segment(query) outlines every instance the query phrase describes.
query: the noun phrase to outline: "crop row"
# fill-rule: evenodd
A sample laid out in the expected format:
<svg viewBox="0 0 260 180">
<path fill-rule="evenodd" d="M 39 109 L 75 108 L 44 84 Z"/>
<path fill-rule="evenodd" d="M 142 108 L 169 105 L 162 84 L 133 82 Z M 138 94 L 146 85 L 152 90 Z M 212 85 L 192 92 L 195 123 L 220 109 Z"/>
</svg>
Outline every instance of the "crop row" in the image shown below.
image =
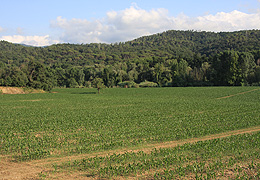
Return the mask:
<svg viewBox="0 0 260 180">
<path fill-rule="evenodd" d="M 95 151 L 100 151 L 144 145 L 150 143 L 163 142 L 197 137 L 251 127 L 260 125 L 259 103 L 260 101 L 259 91 L 254 91 L 241 95 L 234 96 L 230 98 L 222 99 L 217 98 L 251 90 L 254 89 L 251 87 L 210 87 L 206 88 L 176 88 L 132 89 L 105 89 L 102 94 L 93 94 L 94 89 L 58 89 L 59 93 L 34 94 L 16 95 L 4 95 L 0 96 L 0 154 L 6 154 L 13 155 L 16 160 L 27 160 L 43 158 L 51 156 L 87 153 L 91 153 Z"/>
<path fill-rule="evenodd" d="M 192 144 L 188 143 L 174 148 L 154 149 L 151 153 L 146 153 L 142 151 L 138 152 L 129 152 L 102 157 L 84 158 L 80 160 L 70 161 L 58 166 L 59 169 L 68 169 L 82 171 L 88 173 L 88 176 L 103 178 L 109 178 L 138 176 L 143 178 L 158 179 L 216 179 L 229 178 L 233 179 L 238 178 L 245 178 L 260 179 L 260 156 L 259 152 L 260 144 L 260 132 L 253 134 L 248 134 L 233 136 L 227 138 L 202 141 Z"/>
</svg>

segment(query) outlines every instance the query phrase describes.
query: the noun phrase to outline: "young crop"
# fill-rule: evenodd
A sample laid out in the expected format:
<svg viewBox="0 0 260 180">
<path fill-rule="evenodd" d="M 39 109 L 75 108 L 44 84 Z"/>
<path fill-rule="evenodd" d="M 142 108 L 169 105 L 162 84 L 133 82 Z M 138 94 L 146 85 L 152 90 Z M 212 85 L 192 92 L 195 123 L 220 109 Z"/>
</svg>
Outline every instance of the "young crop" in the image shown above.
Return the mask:
<svg viewBox="0 0 260 180">
<path fill-rule="evenodd" d="M 200 179 L 245 178 L 245 177 L 258 179 L 260 172 L 260 158 L 259 151 L 260 145 L 259 141 L 260 137 L 260 132 L 253 134 L 238 135 L 216 140 L 203 141 L 192 144 L 188 143 L 174 148 L 169 148 L 155 149 L 149 153 L 141 152 L 128 152 L 121 154 L 115 154 L 103 157 L 85 158 L 60 165 L 58 168 L 62 169 L 66 168 L 75 169 L 79 171 L 92 172 L 92 177 L 103 178 L 115 178 L 121 176 L 126 177 L 135 176 L 158 179 Z M 226 144 L 229 145 L 225 148 L 221 147 Z M 232 152 L 235 146 L 237 151 Z M 252 140 L 258 141 L 252 144 Z M 238 143 L 242 146 L 237 146 Z M 206 157 L 205 154 L 209 154 Z"/>
<path fill-rule="evenodd" d="M 103 93 L 98 95 L 91 89 L 57 89 L 58 93 L 31 94 L 17 95 L 4 95 L 0 96 L 0 153 L 3 155 L 11 155 L 18 161 L 46 158 L 52 156 L 64 156 L 74 154 L 83 154 L 131 147 L 144 146 L 151 143 L 173 141 L 193 138 L 240 129 L 252 127 L 260 125 L 259 117 L 259 104 L 260 100 L 259 91 L 252 91 L 246 94 L 236 95 L 229 98 L 218 98 L 249 91 L 253 89 L 252 87 L 205 87 L 201 88 L 158 88 L 114 89 L 104 89 Z M 203 158 L 214 152 L 209 145 L 204 147 L 208 154 L 203 154 Z M 243 144 L 235 144 L 231 141 L 229 145 L 233 147 L 232 151 L 236 151 L 235 146 L 243 146 Z M 218 147 L 223 150 L 229 146 L 226 144 Z M 160 166 L 160 161 L 155 163 L 155 166 Z M 166 159 L 167 164 L 172 163 Z"/>
</svg>

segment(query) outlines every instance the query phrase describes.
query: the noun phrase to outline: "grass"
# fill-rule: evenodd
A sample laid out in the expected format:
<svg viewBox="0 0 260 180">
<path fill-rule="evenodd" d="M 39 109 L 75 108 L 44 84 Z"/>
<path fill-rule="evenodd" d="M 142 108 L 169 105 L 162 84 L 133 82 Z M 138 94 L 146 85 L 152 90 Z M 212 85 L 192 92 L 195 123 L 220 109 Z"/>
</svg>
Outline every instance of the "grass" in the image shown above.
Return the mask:
<svg viewBox="0 0 260 180">
<path fill-rule="evenodd" d="M 259 103 L 260 101 L 259 90 L 251 91 L 256 87 L 203 87 L 201 88 L 155 88 L 121 89 L 104 89 L 102 94 L 96 94 L 96 89 L 55 89 L 56 93 L 12 95 L 4 95 L 0 96 L 0 109 L 1 113 L 0 122 L 0 153 L 3 155 L 12 155 L 15 161 L 22 161 L 45 158 L 52 156 L 61 156 L 102 151 L 146 145 L 146 144 L 200 137 L 208 135 L 256 126 L 260 126 Z M 236 95 L 229 98 L 219 99 L 217 98 L 233 95 Z M 243 94 L 238 93 L 250 91 L 250 92 Z"/>
</svg>

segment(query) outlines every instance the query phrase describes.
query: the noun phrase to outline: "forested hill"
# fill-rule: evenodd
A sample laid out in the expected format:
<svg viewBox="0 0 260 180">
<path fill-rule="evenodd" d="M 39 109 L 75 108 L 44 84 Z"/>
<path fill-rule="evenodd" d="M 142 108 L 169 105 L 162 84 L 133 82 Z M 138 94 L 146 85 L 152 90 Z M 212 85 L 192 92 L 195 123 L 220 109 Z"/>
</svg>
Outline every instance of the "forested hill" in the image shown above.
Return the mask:
<svg viewBox="0 0 260 180">
<path fill-rule="evenodd" d="M 211 32 L 183 31 L 169 31 L 162 33 L 149 36 L 145 36 L 125 43 L 105 44 L 84 44 L 80 45 L 72 44 L 61 44 L 44 47 L 29 47 L 22 45 L 14 44 L 3 41 L 0 42 L 0 61 L 4 63 L 18 65 L 31 59 L 42 62 L 47 65 L 52 65 L 56 63 L 61 63 L 65 65 L 69 64 L 78 66 L 91 65 L 97 63 L 112 64 L 120 61 L 123 62 L 149 59 L 153 57 L 166 58 L 183 58 L 193 65 L 193 57 L 199 55 L 204 55 L 207 57 L 212 57 L 218 53 L 227 50 L 232 50 L 242 52 L 254 52 L 260 50 L 260 30 L 252 30 L 250 31 L 224 32 L 217 33 Z"/>
<path fill-rule="evenodd" d="M 127 43 L 128 44 L 135 46 L 143 45 L 147 48 L 164 50 L 176 56 L 181 56 L 186 58 L 190 58 L 188 53 L 194 54 L 195 53 L 205 54 L 207 56 L 213 56 L 217 53 L 226 50 L 233 50 L 242 52 L 258 50 L 260 43 L 260 31 L 256 30 L 252 30 L 250 31 L 224 32 L 216 33 L 212 32 L 208 32 L 202 31 L 204 32 L 190 31 L 169 31 L 151 36 L 143 37 Z"/>
<path fill-rule="evenodd" d="M 140 83 L 144 81 L 150 81 L 160 86 L 183 86 L 200 84 L 227 85 L 240 85 L 245 83 L 254 84 L 258 83 L 258 75 L 260 52 L 260 30 L 247 30 L 249 31 L 225 32 L 216 33 L 212 32 L 182 31 L 169 31 L 149 36 L 145 36 L 125 43 L 105 44 L 96 43 L 90 44 L 60 44 L 43 47 L 31 47 L 9 43 L 5 41 L 0 41 L 0 85 L 6 85 L 13 86 L 20 84 L 13 83 L 20 80 L 13 80 L 12 72 L 7 73 L 10 69 L 14 68 L 28 80 L 20 85 L 33 86 L 38 83 L 37 87 L 42 87 L 38 82 L 44 82 L 46 86 L 63 86 L 72 87 L 72 84 L 80 86 L 89 86 L 96 79 L 109 87 L 117 85 L 125 81 L 131 81 L 131 83 Z M 42 75 L 45 81 L 35 78 L 34 80 L 30 71 L 30 66 L 42 66 L 45 72 L 51 73 Z M 221 76 L 220 71 L 225 63 L 232 72 Z M 48 80 L 48 76 L 55 76 L 55 82 Z M 57 71 L 62 71 L 63 76 L 58 78 Z"/>
</svg>

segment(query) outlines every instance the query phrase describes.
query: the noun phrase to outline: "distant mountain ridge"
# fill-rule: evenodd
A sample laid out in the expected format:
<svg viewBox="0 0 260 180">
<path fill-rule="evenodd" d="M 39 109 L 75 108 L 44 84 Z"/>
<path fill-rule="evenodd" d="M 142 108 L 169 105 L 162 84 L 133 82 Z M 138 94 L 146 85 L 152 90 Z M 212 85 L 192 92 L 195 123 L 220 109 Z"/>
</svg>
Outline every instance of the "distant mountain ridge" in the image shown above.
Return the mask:
<svg viewBox="0 0 260 180">
<path fill-rule="evenodd" d="M 38 47 L 36 46 L 24 44 L 14 43 L 17 44 L 27 47 Z"/>
<path fill-rule="evenodd" d="M 97 63 L 112 63 L 120 61 L 134 61 L 138 59 L 150 59 L 154 57 L 163 57 L 182 58 L 186 60 L 190 63 L 197 54 L 206 58 L 209 58 L 220 52 L 227 50 L 233 50 L 243 52 L 259 51 L 260 43 L 260 30 L 253 30 L 230 32 L 221 32 L 217 33 L 213 32 L 197 31 L 179 31 L 171 30 L 165 32 L 138 38 L 131 41 L 111 44 L 94 43 L 88 44 L 59 44 L 43 47 L 35 47 L 22 44 L 21 45 L 10 43 L 3 41 L 0 42 L 0 62 L 7 64 L 11 62 L 18 65 L 25 61 L 28 56 L 33 57 L 34 60 L 39 61 L 45 64 L 62 63 L 80 66 L 89 65 Z"/>
</svg>

